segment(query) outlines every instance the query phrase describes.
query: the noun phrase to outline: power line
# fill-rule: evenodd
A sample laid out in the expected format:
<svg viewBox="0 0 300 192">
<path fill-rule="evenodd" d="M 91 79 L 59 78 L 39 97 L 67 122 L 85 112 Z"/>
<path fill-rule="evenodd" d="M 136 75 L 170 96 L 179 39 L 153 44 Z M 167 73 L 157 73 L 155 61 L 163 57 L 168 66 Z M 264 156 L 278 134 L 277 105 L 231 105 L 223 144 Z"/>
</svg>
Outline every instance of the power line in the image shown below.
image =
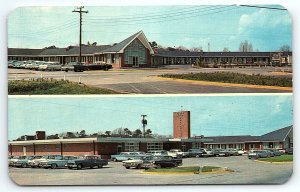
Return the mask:
<svg viewBox="0 0 300 192">
<path fill-rule="evenodd" d="M 282 10 L 286 11 L 288 9 L 283 8 L 269 7 L 263 6 L 249 5 L 238 5 L 244 7 L 259 8 L 267 9 L 276 10 Z"/>
</svg>

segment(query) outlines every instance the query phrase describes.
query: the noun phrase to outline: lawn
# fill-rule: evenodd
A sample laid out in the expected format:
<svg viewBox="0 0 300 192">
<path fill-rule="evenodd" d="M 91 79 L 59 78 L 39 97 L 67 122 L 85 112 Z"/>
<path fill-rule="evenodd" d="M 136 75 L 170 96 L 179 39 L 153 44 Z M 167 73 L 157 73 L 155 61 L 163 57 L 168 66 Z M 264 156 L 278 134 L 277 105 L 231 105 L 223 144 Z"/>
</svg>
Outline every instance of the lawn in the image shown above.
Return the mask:
<svg viewBox="0 0 300 192">
<path fill-rule="evenodd" d="M 146 170 L 143 172 L 150 173 L 191 173 L 208 172 L 212 172 L 214 168 L 215 169 L 219 168 L 221 167 L 209 166 L 200 167 L 198 166 L 191 166 L 189 167 L 181 167 L 169 168 L 151 169 Z"/>
<path fill-rule="evenodd" d="M 159 75 L 162 77 L 178 79 L 194 80 L 199 81 L 209 81 L 213 82 L 232 83 L 242 84 L 261 85 L 273 86 L 288 87 L 292 87 L 292 77 L 282 76 L 267 76 L 256 74 L 258 75 L 250 75 L 237 73 L 229 72 L 214 72 L 212 73 L 200 73 L 178 74 L 167 74 Z"/>
<path fill-rule="evenodd" d="M 63 80 L 45 79 L 37 79 L 35 80 L 16 80 L 8 81 L 8 94 L 11 95 L 31 95 L 54 94 L 58 94 L 62 95 L 73 94 L 118 94 L 120 93 L 112 90 L 100 88 L 89 87 L 83 84 L 80 84 Z"/>
<path fill-rule="evenodd" d="M 280 155 L 282 156 L 278 156 L 266 158 L 259 158 L 258 160 L 262 161 L 271 162 L 292 162 L 293 160 L 293 155 Z"/>
</svg>

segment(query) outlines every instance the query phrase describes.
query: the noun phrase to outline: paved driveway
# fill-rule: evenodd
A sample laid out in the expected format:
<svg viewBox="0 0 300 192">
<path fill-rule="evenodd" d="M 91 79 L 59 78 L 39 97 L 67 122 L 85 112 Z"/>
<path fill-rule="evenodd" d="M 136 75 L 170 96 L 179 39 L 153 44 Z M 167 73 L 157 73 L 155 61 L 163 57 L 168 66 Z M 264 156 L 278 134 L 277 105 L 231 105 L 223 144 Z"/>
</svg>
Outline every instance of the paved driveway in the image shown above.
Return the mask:
<svg viewBox="0 0 300 192">
<path fill-rule="evenodd" d="M 185 67 L 185 68 L 152 69 L 143 69 L 145 70 L 137 69 L 118 70 L 102 71 L 88 71 L 80 73 L 59 71 L 57 72 L 49 72 L 33 71 L 22 69 L 8 69 L 8 79 L 23 79 L 38 78 L 42 77 L 46 78 L 65 79 L 76 82 L 81 82 L 87 85 L 102 88 L 106 88 L 125 93 L 144 94 L 167 94 L 165 93 L 173 94 L 180 93 L 178 94 L 193 93 L 269 93 L 292 92 L 290 91 L 272 89 L 253 88 L 245 87 L 236 87 L 220 85 L 205 85 L 186 82 L 180 82 L 169 80 L 156 78 L 157 75 L 169 73 L 170 74 L 177 73 L 206 72 L 208 73 L 218 71 L 226 71 L 250 74 L 279 75 L 277 74 L 273 74 L 274 69 L 267 68 L 225 69 L 199 69 Z M 286 74 L 290 76 L 292 74 Z"/>
<path fill-rule="evenodd" d="M 141 169 L 125 169 L 120 162 L 110 162 L 107 167 L 99 169 L 73 170 L 63 169 L 57 169 L 53 170 L 49 169 L 13 168 L 9 168 L 9 174 L 15 182 L 21 185 L 162 185 L 166 184 L 171 185 L 176 184 L 280 184 L 286 182 L 291 176 L 293 169 L 293 164 L 267 164 L 250 160 L 245 156 L 240 156 L 236 157 L 222 157 L 200 158 L 189 158 L 183 160 L 183 166 L 191 166 L 195 165 L 202 166 L 214 166 L 227 167 L 236 171 L 232 173 L 216 174 L 166 174 L 162 175 L 158 174 L 143 174 Z"/>
</svg>

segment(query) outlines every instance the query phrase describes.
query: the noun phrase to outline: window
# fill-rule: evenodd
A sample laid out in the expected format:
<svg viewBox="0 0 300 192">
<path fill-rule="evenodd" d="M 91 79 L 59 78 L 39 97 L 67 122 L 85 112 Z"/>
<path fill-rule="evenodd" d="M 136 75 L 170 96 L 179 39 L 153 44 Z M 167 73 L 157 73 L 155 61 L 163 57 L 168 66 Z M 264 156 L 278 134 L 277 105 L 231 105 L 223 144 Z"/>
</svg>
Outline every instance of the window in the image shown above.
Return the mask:
<svg viewBox="0 0 300 192">
<path fill-rule="evenodd" d="M 111 54 L 111 62 L 114 63 L 115 63 L 115 54 Z"/>
<path fill-rule="evenodd" d="M 193 142 L 192 144 L 192 148 L 201 148 L 201 142 Z"/>
<path fill-rule="evenodd" d="M 124 147 L 125 147 L 124 151 L 126 152 L 130 152 L 139 151 L 139 143 L 137 142 L 127 142 L 129 143 L 125 143 Z"/>
<path fill-rule="evenodd" d="M 162 150 L 163 150 L 163 143 L 161 142 L 150 142 L 148 143 L 147 144 L 147 151 Z"/>
<path fill-rule="evenodd" d="M 124 62 L 125 64 L 134 65 L 146 64 L 146 56 L 147 50 L 144 46 L 140 41 L 136 39 L 125 49 L 124 56 Z M 133 63 L 134 62 L 136 63 Z"/>
</svg>

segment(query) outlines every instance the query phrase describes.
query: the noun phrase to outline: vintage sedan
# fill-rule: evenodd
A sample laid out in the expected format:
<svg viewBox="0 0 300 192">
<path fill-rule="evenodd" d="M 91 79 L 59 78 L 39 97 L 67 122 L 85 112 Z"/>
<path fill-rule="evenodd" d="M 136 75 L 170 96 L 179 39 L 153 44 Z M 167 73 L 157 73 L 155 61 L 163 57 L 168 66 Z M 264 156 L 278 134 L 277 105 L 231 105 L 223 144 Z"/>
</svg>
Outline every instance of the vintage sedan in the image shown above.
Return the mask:
<svg viewBox="0 0 300 192">
<path fill-rule="evenodd" d="M 38 70 L 45 71 L 60 71 L 61 69 L 61 64 L 57 62 L 44 62 L 43 64 L 39 65 Z"/>
<path fill-rule="evenodd" d="M 77 159 L 68 161 L 67 166 L 70 169 L 76 168 L 79 169 L 77 170 L 89 167 L 87 168 L 92 168 L 96 167 L 100 168 L 106 165 L 108 165 L 108 161 L 104 159 L 101 159 L 101 157 L 96 155 L 83 155 L 85 156 L 81 156 Z"/>
<path fill-rule="evenodd" d="M 230 155 L 230 153 L 225 149 L 214 149 L 214 155 L 218 157 L 229 157 Z"/>
<path fill-rule="evenodd" d="M 66 166 L 68 162 L 68 161 L 77 159 L 77 157 L 75 156 L 54 156 L 40 162 L 40 167 L 47 168 L 55 169 L 58 168 L 62 168 L 66 167 Z"/>
<path fill-rule="evenodd" d="M 33 158 L 32 160 L 28 160 L 28 166 L 32 167 L 30 168 L 35 168 L 40 167 L 40 162 L 49 158 L 54 155 L 43 155 L 45 156 Z"/>
<path fill-rule="evenodd" d="M 264 158 L 269 157 L 269 153 L 267 151 L 263 150 L 253 150 L 249 152 L 248 157 L 250 159 Z"/>
<path fill-rule="evenodd" d="M 74 71 L 74 65 L 78 65 L 80 63 L 76 62 L 70 62 L 66 64 L 61 67 L 61 70 L 66 72 L 70 71 Z"/>
<path fill-rule="evenodd" d="M 203 156 L 204 152 L 204 150 L 202 149 L 189 149 L 188 152 L 188 157 L 199 157 Z"/>
<path fill-rule="evenodd" d="M 14 166 L 15 162 L 17 162 L 18 161 L 20 157 L 23 157 L 21 156 L 14 156 L 8 160 L 8 165 L 10 166 Z"/>
<path fill-rule="evenodd" d="M 17 167 L 25 168 L 28 167 L 28 162 L 29 160 L 33 160 L 35 158 L 40 158 L 43 156 L 22 156 L 18 159 L 19 160 L 15 162 L 14 166 Z"/>
<path fill-rule="evenodd" d="M 120 154 L 116 155 L 111 155 L 111 160 L 115 162 L 129 160 L 145 156 L 145 153 L 143 152 L 121 152 Z"/>
</svg>

